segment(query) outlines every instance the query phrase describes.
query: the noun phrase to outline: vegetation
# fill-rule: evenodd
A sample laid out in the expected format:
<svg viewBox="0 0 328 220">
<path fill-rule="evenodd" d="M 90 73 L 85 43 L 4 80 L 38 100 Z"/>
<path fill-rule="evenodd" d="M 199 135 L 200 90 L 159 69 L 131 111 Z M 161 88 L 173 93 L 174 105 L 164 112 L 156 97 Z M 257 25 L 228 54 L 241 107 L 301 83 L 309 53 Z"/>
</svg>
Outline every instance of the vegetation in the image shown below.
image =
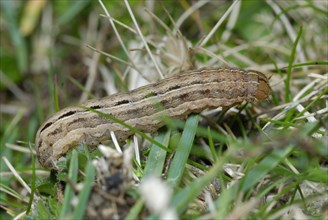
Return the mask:
<svg viewBox="0 0 328 220">
<path fill-rule="evenodd" d="M 107 219 L 168 218 L 193 219 L 197 218 L 218 219 L 323 219 L 328 216 L 328 135 L 328 86 L 327 3 L 323 1 L 165 1 L 33 1 L 4 1 L 0 2 L 1 9 L 0 86 L 0 213 L 1 219 L 75 219 L 88 218 Z M 185 121 L 168 121 L 167 126 L 149 139 L 147 134 L 142 134 L 128 140 L 122 154 L 112 148 L 102 146 L 91 152 L 87 146 L 78 146 L 58 163 L 59 171 L 54 173 L 39 166 L 35 155 L 34 140 L 37 129 L 44 120 L 58 110 L 93 97 L 102 97 L 121 91 L 126 91 L 177 73 L 186 69 L 213 66 L 231 66 L 261 71 L 269 77 L 272 93 L 268 100 L 254 104 L 244 103 L 229 109 L 217 109 L 191 116 Z"/>
</svg>

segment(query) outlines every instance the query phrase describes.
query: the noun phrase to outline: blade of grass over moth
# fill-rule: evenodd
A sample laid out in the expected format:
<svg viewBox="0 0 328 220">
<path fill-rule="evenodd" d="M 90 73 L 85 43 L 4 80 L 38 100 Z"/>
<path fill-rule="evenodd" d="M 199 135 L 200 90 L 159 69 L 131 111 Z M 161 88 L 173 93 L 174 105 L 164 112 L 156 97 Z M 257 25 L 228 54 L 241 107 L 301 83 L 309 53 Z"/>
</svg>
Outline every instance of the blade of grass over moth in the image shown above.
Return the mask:
<svg viewBox="0 0 328 220">
<path fill-rule="evenodd" d="M 64 200 L 59 218 L 62 219 L 63 219 L 68 216 L 69 212 L 70 214 L 72 210 L 71 208 L 71 204 L 70 204 L 74 195 L 74 190 L 71 185 L 71 184 L 67 184 L 65 190 L 64 196 Z M 78 155 L 76 150 L 72 150 L 72 155 L 69 167 L 68 177 L 72 184 L 77 184 L 76 183 L 77 181 L 78 171 Z"/>
<path fill-rule="evenodd" d="M 124 126 L 129 129 L 135 133 L 139 135 L 143 138 L 149 141 L 153 144 L 156 144 L 157 146 L 170 153 L 172 152 L 172 150 L 166 147 L 157 141 L 156 141 L 147 135 L 137 129 L 122 121 L 116 118 L 111 115 L 107 114 L 104 113 L 91 108 L 86 107 L 82 106 L 80 106 L 80 108 L 93 112 L 106 118 Z"/>
<path fill-rule="evenodd" d="M 83 188 L 80 193 L 78 197 L 78 201 L 79 201 L 75 209 L 72 219 L 82 219 L 86 210 L 87 210 L 87 206 L 89 198 L 90 193 L 92 189 L 92 185 L 93 185 L 96 173 L 94 166 L 92 164 L 89 160 L 85 170 L 86 175 L 83 184 Z"/>
<path fill-rule="evenodd" d="M 170 184 L 174 187 L 178 186 L 182 178 L 183 173 L 191 150 L 196 133 L 200 116 L 198 115 L 191 115 L 187 120 L 180 140 L 171 164 L 168 173 L 168 177 L 167 179 Z"/>
<path fill-rule="evenodd" d="M 150 151 L 144 171 L 143 178 L 144 178 L 150 175 L 159 177 L 161 176 L 164 165 L 167 152 L 159 147 L 155 144 L 152 144 Z M 159 135 L 154 138 L 157 141 L 161 143 L 165 146 L 168 146 L 170 139 L 171 130 L 167 130 L 166 132 L 162 131 L 159 132 Z"/>
</svg>

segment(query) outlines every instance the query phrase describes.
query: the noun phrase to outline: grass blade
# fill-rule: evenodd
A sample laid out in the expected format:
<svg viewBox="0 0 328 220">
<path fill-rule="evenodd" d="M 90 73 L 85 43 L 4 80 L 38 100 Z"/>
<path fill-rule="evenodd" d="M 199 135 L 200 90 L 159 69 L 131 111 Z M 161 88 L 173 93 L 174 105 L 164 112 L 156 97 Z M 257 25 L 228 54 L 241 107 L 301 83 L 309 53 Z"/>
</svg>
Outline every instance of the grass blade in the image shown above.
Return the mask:
<svg viewBox="0 0 328 220">
<path fill-rule="evenodd" d="M 86 107 L 82 106 L 79 106 L 82 108 L 86 110 L 88 110 L 102 116 L 119 124 L 120 124 L 129 129 L 135 133 L 139 135 L 143 138 L 149 141 L 153 144 L 156 144 L 157 146 L 170 153 L 172 152 L 171 149 L 170 149 L 166 147 L 162 144 L 157 141 L 156 141 L 150 137 L 139 130 L 121 120 L 111 115 L 107 114 L 104 113 L 91 108 Z"/>
<path fill-rule="evenodd" d="M 192 147 L 193 145 L 193 141 L 195 137 L 198 125 L 199 119 L 200 119 L 199 115 L 191 115 L 187 120 L 185 126 L 182 136 L 178 144 L 178 147 L 174 156 L 170 167 L 168 172 L 168 176 L 167 180 L 173 187 L 178 186 L 181 180 L 185 167 L 187 161 Z"/>
<path fill-rule="evenodd" d="M 92 189 L 92 185 L 93 185 L 96 173 L 95 169 L 91 162 L 89 161 L 88 163 L 85 171 L 86 175 L 83 185 L 83 188 L 80 194 L 79 193 L 78 201 L 79 201 L 74 213 L 73 218 L 74 219 L 82 219 L 84 215 L 86 208 L 87 210 L 87 205 L 89 198 L 90 193 Z"/>
<path fill-rule="evenodd" d="M 70 213 L 71 213 L 71 205 L 70 203 L 74 195 L 74 190 L 71 185 L 71 184 L 67 184 L 65 190 L 64 196 L 64 200 L 61 211 L 60 215 L 60 219 L 62 219 Z M 77 151 L 73 149 L 69 169 L 68 177 L 72 184 L 75 184 L 77 182 L 78 170 L 78 158 Z"/>
<path fill-rule="evenodd" d="M 159 177 L 160 176 L 161 176 L 165 161 L 166 155 L 167 152 L 159 147 L 155 144 L 152 144 L 151 148 L 144 171 L 144 173 L 143 178 L 144 178 L 150 175 Z M 154 138 L 157 141 L 161 143 L 165 146 L 169 146 L 168 145 L 170 138 L 171 131 L 169 130 L 165 132 L 160 132 L 159 135 Z"/>
<path fill-rule="evenodd" d="M 290 146 L 283 149 L 272 151 L 273 152 L 266 157 L 247 174 L 245 176 L 241 182 L 241 189 L 242 191 L 246 191 L 248 190 L 257 183 L 261 179 L 281 162 L 292 150 L 294 148 Z"/>
<path fill-rule="evenodd" d="M 292 51 L 290 56 L 288 68 L 287 75 L 287 77 L 285 81 L 285 102 L 290 102 L 290 101 L 292 98 L 290 88 L 291 81 L 290 83 L 291 78 L 291 74 L 293 65 L 296 55 L 298 43 L 303 31 L 303 30 L 302 26 L 301 26 L 295 41 L 293 45 Z"/>
<path fill-rule="evenodd" d="M 219 198 L 216 202 L 217 211 L 216 218 L 219 219 L 224 219 L 228 213 L 230 209 L 232 202 L 237 199 L 237 195 L 241 192 L 245 192 L 253 186 L 268 173 L 274 168 L 292 151 L 293 147 L 290 146 L 283 149 L 273 151 L 266 157 L 256 166 L 252 169 L 250 171 L 242 180 L 234 185 L 228 189 L 224 190 L 221 194 Z"/>
<path fill-rule="evenodd" d="M 191 202 L 201 193 L 205 186 L 209 184 L 216 176 L 217 178 L 217 174 L 222 171 L 224 163 L 226 162 L 226 157 L 222 157 L 222 159 L 217 161 L 211 169 L 203 176 L 197 179 L 174 196 L 172 203 L 172 207 L 176 207 L 176 210 L 178 214 L 179 214 L 183 213 Z"/>
</svg>

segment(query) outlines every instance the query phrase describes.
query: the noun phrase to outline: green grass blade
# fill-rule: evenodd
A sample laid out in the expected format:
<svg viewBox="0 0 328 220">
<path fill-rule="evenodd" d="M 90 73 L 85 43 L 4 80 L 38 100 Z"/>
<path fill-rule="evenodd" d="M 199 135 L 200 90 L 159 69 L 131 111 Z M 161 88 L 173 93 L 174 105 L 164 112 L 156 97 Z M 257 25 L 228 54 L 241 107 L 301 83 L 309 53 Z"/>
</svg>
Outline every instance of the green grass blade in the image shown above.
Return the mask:
<svg viewBox="0 0 328 220">
<path fill-rule="evenodd" d="M 195 137 L 198 125 L 199 119 L 200 119 L 199 115 L 191 115 L 187 120 L 186 122 L 184 131 L 178 144 L 178 148 L 177 148 L 171 164 L 168 173 L 168 177 L 167 179 L 170 184 L 174 187 L 178 186 L 182 178 L 183 173 L 192 147 L 193 145 L 193 141 Z"/>
<path fill-rule="evenodd" d="M 208 128 L 208 137 L 209 145 L 213 161 L 216 161 L 218 157 L 218 155 L 217 155 L 213 140 L 212 136 L 210 131 L 211 131 L 209 127 Z"/>
<path fill-rule="evenodd" d="M 291 81 L 290 83 L 291 78 L 291 74 L 293 66 L 293 65 L 296 55 L 298 43 L 302 34 L 303 30 L 302 26 L 301 26 L 295 41 L 293 44 L 293 46 L 289 61 L 288 69 L 287 73 L 287 77 L 285 81 L 285 102 L 290 102 L 292 98 L 291 93 L 290 87 Z"/>
<path fill-rule="evenodd" d="M 60 219 L 62 219 L 66 216 L 72 211 L 70 203 L 74 195 L 74 190 L 70 184 L 67 184 L 65 190 L 64 196 L 64 200 L 61 211 L 60 215 Z M 78 158 L 77 151 L 73 149 L 69 169 L 68 177 L 71 182 L 71 183 L 75 184 L 77 182 L 78 170 Z"/>
<path fill-rule="evenodd" d="M 53 75 L 53 99 L 56 112 L 58 112 L 60 108 L 59 105 L 59 101 L 58 86 L 58 76 L 55 72 Z"/>
<path fill-rule="evenodd" d="M 279 150 L 273 151 L 266 157 L 257 165 L 247 173 L 243 179 L 238 183 L 234 184 L 233 186 L 228 189 L 224 190 L 221 194 L 219 198 L 215 203 L 217 208 L 216 219 L 224 219 L 228 213 L 230 209 L 232 202 L 237 199 L 237 196 L 240 191 L 245 192 L 248 190 L 258 182 L 268 173 L 274 168 L 290 153 L 293 148 L 290 146 Z"/>
<path fill-rule="evenodd" d="M 308 62 L 295 64 L 293 64 L 293 68 L 296 68 L 306 66 L 313 66 L 324 65 L 328 65 L 328 62 L 326 61 L 312 61 Z"/>
<path fill-rule="evenodd" d="M 67 76 L 68 80 L 71 82 L 82 91 L 87 94 L 89 98 L 94 99 L 92 98 L 96 98 L 96 96 L 91 93 L 91 92 L 86 89 L 84 85 L 83 85 L 77 80 L 70 76 Z"/>
<path fill-rule="evenodd" d="M 139 135 L 143 138 L 149 141 L 153 144 L 156 144 L 157 146 L 170 153 L 173 151 L 162 144 L 157 141 L 156 141 L 150 137 L 139 130 L 121 120 L 111 115 L 107 114 L 104 113 L 91 108 L 86 107 L 82 106 L 79 106 L 83 109 L 88 110 L 102 116 L 119 124 L 129 129 L 135 133 Z"/>
<path fill-rule="evenodd" d="M 226 162 L 226 157 L 222 157 L 221 159 L 217 161 L 211 169 L 205 174 L 201 177 L 197 179 L 174 196 L 172 202 L 172 207 L 175 207 L 178 214 L 182 214 L 187 208 L 190 203 L 201 193 L 205 186 L 207 186 L 213 179 L 217 177 L 218 173 L 219 173 L 223 170 L 223 166 Z"/>
<path fill-rule="evenodd" d="M 196 133 L 199 137 L 209 138 L 209 134 L 213 140 L 218 142 L 225 143 L 227 142 L 227 138 L 226 136 L 215 131 L 211 130 L 210 131 L 206 128 L 199 126 Z M 171 121 L 166 119 L 165 122 L 167 126 L 173 129 L 184 129 L 185 125 L 185 122 L 180 120 L 172 120 L 171 118 Z"/>
<path fill-rule="evenodd" d="M 155 144 L 152 144 L 151 148 L 144 171 L 144 173 L 143 178 L 148 176 L 150 175 L 159 177 L 160 176 L 161 176 L 165 161 L 166 155 L 167 152 L 159 147 Z M 170 139 L 170 137 L 171 131 L 169 130 L 165 132 L 160 132 L 159 135 L 154 138 L 157 141 L 161 143 L 165 146 L 168 146 Z"/>
<path fill-rule="evenodd" d="M 87 208 L 87 206 L 89 198 L 90 193 L 92 189 L 92 185 L 93 185 L 96 173 L 95 167 L 93 166 L 91 161 L 89 161 L 86 167 L 85 174 L 86 172 L 86 176 L 83 184 L 83 188 L 79 195 L 78 200 L 79 201 L 77 207 L 76 207 L 74 212 L 73 219 L 82 219 L 85 213 L 85 211 Z"/>
<path fill-rule="evenodd" d="M 34 197 L 36 186 L 36 182 L 35 184 L 36 179 L 35 166 L 35 156 L 34 156 L 31 144 L 30 143 L 29 147 L 31 154 L 32 165 L 32 169 L 31 186 L 31 191 L 29 201 L 29 203 L 27 207 L 26 213 L 29 213 L 32 207 L 32 205 Z"/>
<path fill-rule="evenodd" d="M 143 199 L 139 199 L 130 210 L 128 214 L 125 218 L 125 220 L 138 219 L 139 219 L 138 216 L 140 212 L 141 212 L 144 205 L 144 201 Z"/>
<path fill-rule="evenodd" d="M 290 146 L 283 149 L 275 150 L 261 161 L 260 163 L 250 170 L 250 172 L 245 175 L 241 182 L 241 189 L 242 191 L 246 191 L 250 189 L 252 187 L 258 182 L 274 168 L 285 158 L 286 158 L 288 154 L 292 151 L 293 147 Z"/>
</svg>

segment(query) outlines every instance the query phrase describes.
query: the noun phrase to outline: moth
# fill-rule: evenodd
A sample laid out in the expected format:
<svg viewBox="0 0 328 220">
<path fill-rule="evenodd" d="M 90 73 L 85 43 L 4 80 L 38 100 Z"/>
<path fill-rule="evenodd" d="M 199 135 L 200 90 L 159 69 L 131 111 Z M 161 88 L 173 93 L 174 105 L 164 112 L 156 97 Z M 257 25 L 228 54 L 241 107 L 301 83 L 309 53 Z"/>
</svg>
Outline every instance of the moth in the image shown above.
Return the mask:
<svg viewBox="0 0 328 220">
<path fill-rule="evenodd" d="M 190 113 L 199 113 L 206 109 L 211 109 L 219 107 L 230 107 L 241 103 L 245 101 L 253 103 L 253 102 L 267 99 L 271 91 L 267 77 L 263 73 L 252 70 L 246 70 L 234 68 L 205 68 L 196 70 L 190 70 L 152 84 L 147 85 L 125 93 L 119 93 L 99 99 L 91 99 L 81 104 L 81 106 L 94 109 L 103 113 L 113 116 L 143 132 L 148 133 L 153 133 L 166 124 L 161 120 L 161 116 L 166 116 L 176 119 L 185 119 Z M 110 139 L 110 132 L 113 131 L 119 143 L 123 143 L 129 137 L 134 134 L 131 130 L 119 124 L 105 118 L 96 113 L 87 110 L 77 106 L 71 106 L 63 109 L 55 114 L 42 124 L 36 134 L 36 145 L 37 157 L 41 165 L 51 169 L 55 169 L 55 162 L 69 150 L 81 144 L 85 144 L 89 146 L 96 146 L 101 143 Z"/>
</svg>

